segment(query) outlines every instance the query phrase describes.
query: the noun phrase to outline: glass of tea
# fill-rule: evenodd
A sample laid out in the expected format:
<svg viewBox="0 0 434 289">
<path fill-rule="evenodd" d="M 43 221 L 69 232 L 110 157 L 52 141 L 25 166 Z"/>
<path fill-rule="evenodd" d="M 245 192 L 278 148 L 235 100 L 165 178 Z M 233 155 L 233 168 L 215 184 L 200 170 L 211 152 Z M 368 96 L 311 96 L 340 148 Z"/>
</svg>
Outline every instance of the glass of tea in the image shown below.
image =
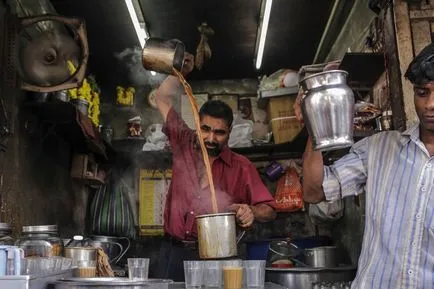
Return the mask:
<svg viewBox="0 0 434 289">
<path fill-rule="evenodd" d="M 241 289 L 242 287 L 243 275 L 243 264 L 242 260 L 226 260 L 228 261 L 223 261 L 223 270 L 224 288 L 227 289 Z"/>
</svg>

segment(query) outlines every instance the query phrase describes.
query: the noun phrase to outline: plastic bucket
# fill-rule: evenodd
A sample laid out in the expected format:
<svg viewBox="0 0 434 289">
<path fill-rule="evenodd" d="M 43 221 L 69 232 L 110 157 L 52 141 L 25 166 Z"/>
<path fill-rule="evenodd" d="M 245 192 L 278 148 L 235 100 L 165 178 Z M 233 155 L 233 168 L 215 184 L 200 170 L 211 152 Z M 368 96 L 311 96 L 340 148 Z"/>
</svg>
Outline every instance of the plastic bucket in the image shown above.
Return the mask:
<svg viewBox="0 0 434 289">
<path fill-rule="evenodd" d="M 247 245 L 247 260 L 265 260 L 267 259 L 269 246 L 270 241 L 257 241 L 253 242 L 248 242 Z"/>
</svg>

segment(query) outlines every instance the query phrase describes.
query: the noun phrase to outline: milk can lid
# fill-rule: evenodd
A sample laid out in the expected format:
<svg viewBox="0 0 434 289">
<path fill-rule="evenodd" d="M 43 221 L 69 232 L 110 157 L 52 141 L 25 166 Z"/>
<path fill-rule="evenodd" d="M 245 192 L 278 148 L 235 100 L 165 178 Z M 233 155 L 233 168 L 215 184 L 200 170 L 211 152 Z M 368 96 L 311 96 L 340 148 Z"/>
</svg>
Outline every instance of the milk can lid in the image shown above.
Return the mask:
<svg viewBox="0 0 434 289">
<path fill-rule="evenodd" d="M 11 228 L 10 224 L 6 223 L 0 223 L 0 230 L 11 230 Z"/>
<path fill-rule="evenodd" d="M 41 225 L 37 226 L 23 226 L 22 230 L 24 234 L 25 233 L 33 233 L 40 232 L 38 233 L 47 232 L 57 232 L 58 228 L 57 225 Z"/>
</svg>

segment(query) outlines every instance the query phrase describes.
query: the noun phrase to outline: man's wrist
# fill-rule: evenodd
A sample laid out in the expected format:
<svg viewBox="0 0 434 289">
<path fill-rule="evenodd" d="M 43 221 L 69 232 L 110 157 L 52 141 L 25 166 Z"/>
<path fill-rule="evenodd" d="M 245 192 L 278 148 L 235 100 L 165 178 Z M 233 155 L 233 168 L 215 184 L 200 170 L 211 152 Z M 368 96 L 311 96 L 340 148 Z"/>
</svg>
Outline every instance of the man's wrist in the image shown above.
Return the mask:
<svg viewBox="0 0 434 289">
<path fill-rule="evenodd" d="M 253 205 L 251 205 L 249 206 L 252 211 L 254 218 L 256 219 L 257 208 Z"/>
</svg>

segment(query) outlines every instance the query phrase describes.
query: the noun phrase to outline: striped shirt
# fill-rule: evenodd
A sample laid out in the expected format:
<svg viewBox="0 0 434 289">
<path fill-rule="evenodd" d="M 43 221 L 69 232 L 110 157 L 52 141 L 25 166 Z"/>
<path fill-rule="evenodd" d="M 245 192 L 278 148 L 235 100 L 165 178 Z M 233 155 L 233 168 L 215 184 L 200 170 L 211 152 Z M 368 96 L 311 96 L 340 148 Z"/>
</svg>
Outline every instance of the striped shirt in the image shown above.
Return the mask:
<svg viewBox="0 0 434 289">
<path fill-rule="evenodd" d="M 352 286 L 353 289 L 377 288 L 404 289 L 411 288 L 434 289 L 434 157 L 430 157 L 426 148 L 419 138 L 419 124 L 402 133 L 395 131 L 383 132 L 362 140 L 353 146 L 349 154 L 337 161 L 331 166 L 325 168 L 323 187 L 327 201 L 366 192 L 366 211 L 365 228 L 362 248 L 358 266 L 358 271 Z"/>
</svg>

